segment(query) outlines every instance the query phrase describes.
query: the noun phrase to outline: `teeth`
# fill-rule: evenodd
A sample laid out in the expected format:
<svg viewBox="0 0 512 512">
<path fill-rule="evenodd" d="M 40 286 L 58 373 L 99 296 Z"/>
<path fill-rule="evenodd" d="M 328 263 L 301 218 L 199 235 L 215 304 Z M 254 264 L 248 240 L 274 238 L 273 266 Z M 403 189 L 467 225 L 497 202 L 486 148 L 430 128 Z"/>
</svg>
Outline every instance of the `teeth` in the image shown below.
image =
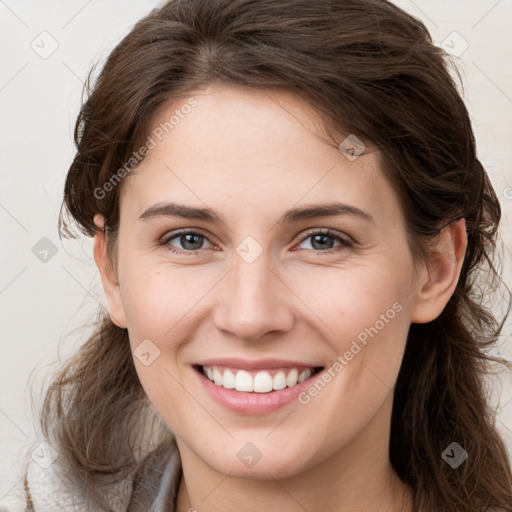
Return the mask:
<svg viewBox="0 0 512 512">
<path fill-rule="evenodd" d="M 298 377 L 298 370 L 296 369 L 292 369 L 288 374 L 287 378 L 286 379 L 286 383 L 288 387 L 291 387 L 297 383 Z"/>
<path fill-rule="evenodd" d="M 230 389 L 234 389 L 236 381 L 235 380 L 235 376 L 230 370 L 226 370 L 223 376 L 223 380 L 221 384 L 224 388 Z"/>
<path fill-rule="evenodd" d="M 253 392 L 253 380 L 250 374 L 243 370 L 237 372 L 235 379 L 235 389 L 238 391 Z"/>
<path fill-rule="evenodd" d="M 280 390 L 286 388 L 287 384 L 286 376 L 284 372 L 284 371 L 279 370 L 276 374 L 273 379 L 273 389 L 276 390 Z"/>
<path fill-rule="evenodd" d="M 273 378 L 267 372 L 263 371 L 259 371 L 254 378 L 254 391 L 262 393 L 263 392 L 269 392 L 273 390 Z"/>
<path fill-rule="evenodd" d="M 299 374 L 298 381 L 300 383 L 302 382 L 311 376 L 312 372 L 312 370 L 311 369 L 307 369 L 303 371 Z"/>
<path fill-rule="evenodd" d="M 223 382 L 223 377 L 219 370 L 216 367 L 213 371 L 213 379 L 216 385 L 221 386 Z"/>
<path fill-rule="evenodd" d="M 266 371 L 259 371 L 253 376 L 250 372 L 244 370 L 232 371 L 228 369 L 222 370 L 216 367 L 203 367 L 203 373 L 218 386 L 221 386 L 227 389 L 235 389 L 238 391 L 248 392 L 267 393 L 273 390 L 281 390 L 287 387 L 291 387 L 302 382 L 310 377 L 315 369 L 309 368 L 300 372 L 295 368 L 288 370 L 278 370 L 272 378 L 270 373 Z"/>
</svg>

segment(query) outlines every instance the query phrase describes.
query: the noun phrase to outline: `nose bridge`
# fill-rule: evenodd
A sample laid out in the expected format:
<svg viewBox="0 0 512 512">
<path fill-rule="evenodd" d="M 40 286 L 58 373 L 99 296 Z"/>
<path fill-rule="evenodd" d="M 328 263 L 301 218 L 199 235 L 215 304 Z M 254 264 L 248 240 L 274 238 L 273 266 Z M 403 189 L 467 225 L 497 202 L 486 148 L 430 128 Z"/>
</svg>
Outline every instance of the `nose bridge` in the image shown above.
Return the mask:
<svg viewBox="0 0 512 512">
<path fill-rule="evenodd" d="M 233 268 L 226 278 L 224 286 L 223 300 L 217 305 L 216 324 L 219 329 L 231 332 L 241 339 L 248 340 L 255 340 L 263 336 L 266 332 L 289 329 L 293 323 L 293 316 L 290 309 L 286 304 L 287 299 L 283 296 L 286 288 L 271 268 L 271 264 L 267 252 L 263 252 L 252 261 L 241 256 L 235 254 Z"/>
</svg>

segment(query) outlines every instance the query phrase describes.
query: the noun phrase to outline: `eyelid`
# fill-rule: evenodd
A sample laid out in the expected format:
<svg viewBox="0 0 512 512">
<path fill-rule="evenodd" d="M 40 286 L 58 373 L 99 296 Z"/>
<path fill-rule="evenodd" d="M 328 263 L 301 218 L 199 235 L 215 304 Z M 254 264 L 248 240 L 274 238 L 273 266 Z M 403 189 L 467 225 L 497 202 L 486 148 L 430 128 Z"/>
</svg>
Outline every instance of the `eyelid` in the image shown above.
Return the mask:
<svg viewBox="0 0 512 512">
<path fill-rule="evenodd" d="M 207 240 L 211 245 L 217 245 L 210 240 L 210 236 L 205 234 L 200 228 L 182 228 L 173 231 L 167 232 L 158 240 L 158 245 L 163 247 L 169 246 L 170 239 L 175 239 L 181 235 L 188 234 L 193 234 L 198 235 L 202 237 Z M 187 250 L 173 249 L 168 248 L 169 252 L 196 254 L 201 252 L 206 249 L 191 250 Z"/>
<path fill-rule="evenodd" d="M 305 232 L 303 233 L 297 243 L 299 244 L 303 242 L 313 235 L 320 234 L 329 236 L 340 241 L 340 245 L 327 250 L 302 249 L 310 252 L 325 254 L 331 254 L 342 248 L 346 248 L 354 246 L 355 244 L 354 240 L 350 237 L 335 230 L 330 228 L 310 228 Z M 185 234 L 193 234 L 201 236 L 211 244 L 216 245 L 210 238 L 210 236 L 205 234 L 200 228 L 183 228 L 168 232 L 161 237 L 158 242 L 159 245 L 167 247 L 170 252 L 178 253 L 195 254 L 200 253 L 207 249 L 189 250 L 172 249 L 168 247 L 171 239 L 174 239 L 180 235 Z"/>
<path fill-rule="evenodd" d="M 347 244 L 351 245 L 355 243 L 352 238 L 345 234 L 329 228 L 310 228 L 303 234 L 299 241 L 302 242 L 314 234 L 319 234 L 328 235 L 334 238 L 338 238 Z"/>
</svg>

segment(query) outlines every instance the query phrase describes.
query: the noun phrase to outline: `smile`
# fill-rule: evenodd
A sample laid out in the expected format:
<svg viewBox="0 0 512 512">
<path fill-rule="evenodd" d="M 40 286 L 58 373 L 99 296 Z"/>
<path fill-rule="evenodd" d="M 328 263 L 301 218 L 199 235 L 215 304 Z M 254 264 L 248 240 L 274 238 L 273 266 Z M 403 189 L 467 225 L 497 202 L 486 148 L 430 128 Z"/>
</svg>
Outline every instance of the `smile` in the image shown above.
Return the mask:
<svg viewBox="0 0 512 512">
<path fill-rule="evenodd" d="M 248 363 L 240 360 L 223 360 L 221 364 L 217 362 L 193 365 L 194 373 L 198 378 L 198 384 L 213 400 L 224 408 L 239 414 L 256 415 L 271 413 L 296 402 L 298 395 L 310 386 L 313 379 L 326 368 L 287 363 L 283 365 L 276 361 L 259 364 L 255 362 Z M 238 367 L 243 365 L 245 369 Z"/>
<path fill-rule="evenodd" d="M 220 387 L 227 389 L 233 389 L 240 392 L 267 393 L 281 390 L 292 387 L 306 380 L 322 369 L 317 367 L 303 368 L 286 368 L 269 370 L 247 371 L 242 369 L 226 368 L 215 366 L 200 366 L 203 375 Z"/>
</svg>

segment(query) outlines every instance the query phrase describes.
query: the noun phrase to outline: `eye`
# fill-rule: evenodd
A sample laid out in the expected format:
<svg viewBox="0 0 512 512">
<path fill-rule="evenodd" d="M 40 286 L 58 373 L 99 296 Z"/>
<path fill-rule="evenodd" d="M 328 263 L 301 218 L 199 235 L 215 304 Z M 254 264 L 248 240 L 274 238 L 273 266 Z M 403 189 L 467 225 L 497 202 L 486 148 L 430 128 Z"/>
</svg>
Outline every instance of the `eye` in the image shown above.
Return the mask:
<svg viewBox="0 0 512 512">
<path fill-rule="evenodd" d="M 200 247 L 207 238 L 202 234 L 190 231 L 184 231 L 175 233 L 171 236 L 166 237 L 158 244 L 165 246 L 170 251 L 176 253 L 182 253 L 195 254 L 199 253 L 202 248 Z M 180 243 L 184 250 L 177 249 L 173 244 L 172 246 L 171 241 L 176 239 Z"/>
<path fill-rule="evenodd" d="M 309 232 L 306 236 L 302 238 L 300 244 L 311 238 L 310 246 L 311 244 L 312 249 L 307 249 L 316 252 L 320 252 L 328 254 L 350 247 L 353 245 L 349 240 L 328 229 L 317 230 Z M 329 239 L 338 241 L 339 245 L 333 248 L 333 242 L 330 242 Z"/>
<path fill-rule="evenodd" d="M 329 229 L 317 229 L 310 232 L 300 240 L 300 244 L 304 243 L 306 240 L 311 239 L 311 248 L 305 248 L 307 250 L 319 253 L 328 254 L 350 247 L 353 245 L 349 240 L 339 235 L 335 232 Z M 181 231 L 164 237 L 158 244 L 163 246 L 171 252 L 176 253 L 197 254 L 204 250 L 203 243 L 209 239 L 200 233 L 192 231 Z M 181 245 L 181 249 L 170 243 L 175 240 Z M 333 240 L 338 242 L 338 246 L 333 246 Z"/>
</svg>

